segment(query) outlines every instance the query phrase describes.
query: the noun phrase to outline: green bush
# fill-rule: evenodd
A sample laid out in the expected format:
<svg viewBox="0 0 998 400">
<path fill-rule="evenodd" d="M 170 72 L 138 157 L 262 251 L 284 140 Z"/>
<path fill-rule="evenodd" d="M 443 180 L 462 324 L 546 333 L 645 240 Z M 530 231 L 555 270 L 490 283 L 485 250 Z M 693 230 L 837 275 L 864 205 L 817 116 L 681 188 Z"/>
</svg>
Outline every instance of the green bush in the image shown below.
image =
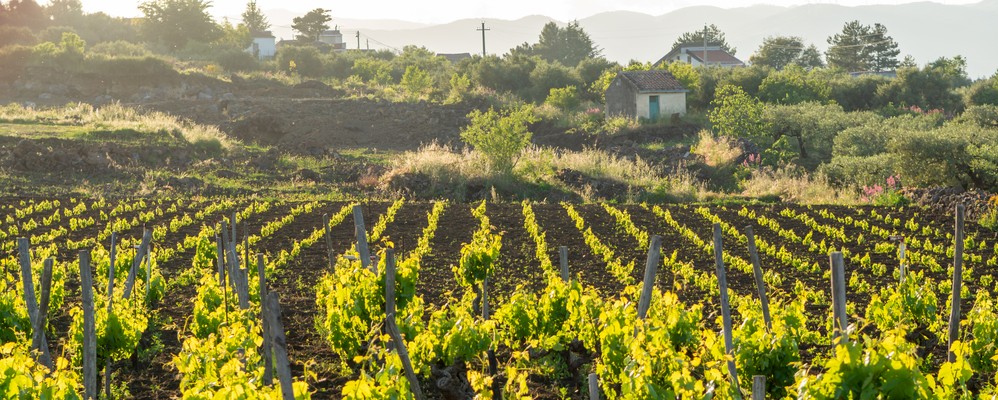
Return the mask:
<svg viewBox="0 0 998 400">
<path fill-rule="evenodd" d="M 812 171 L 821 164 L 831 160 L 835 137 L 846 128 L 860 126 L 877 121 L 881 118 L 872 112 L 845 112 L 839 105 L 826 105 L 815 103 L 804 103 L 795 105 L 767 105 L 765 109 L 765 121 L 774 138 L 790 138 L 795 142 L 799 155 L 799 164 Z"/>
<path fill-rule="evenodd" d="M 891 155 L 884 153 L 867 156 L 842 155 L 833 157 L 831 161 L 821 165 L 818 171 L 833 183 L 839 185 L 848 185 L 871 186 L 883 181 L 894 173 L 894 159 Z"/>
<path fill-rule="evenodd" d="M 166 79 L 178 76 L 178 74 L 171 64 L 161 58 L 153 57 L 126 57 L 102 58 L 92 58 L 89 65 L 96 74 L 110 80 L 130 79 L 131 80 L 141 80 L 145 79 L 154 80 Z"/>
<path fill-rule="evenodd" d="M 564 111 L 572 111 L 578 109 L 581 103 L 576 86 L 568 86 L 563 88 L 551 88 L 548 96 L 545 101 L 545 103 L 555 107 Z"/>
<path fill-rule="evenodd" d="M 393 83 L 392 74 L 392 67 L 390 62 L 382 59 L 369 57 L 354 59 L 354 64 L 352 70 L 353 75 L 360 77 L 364 82 L 372 82 L 384 85 Z"/>
<path fill-rule="evenodd" d="M 111 57 L 141 57 L 150 56 L 151 52 L 143 45 L 121 40 L 97 43 L 89 49 L 89 53 Z"/>
<path fill-rule="evenodd" d="M 323 75 L 323 64 L 318 51 L 314 47 L 306 46 L 284 46 L 277 51 L 276 57 L 278 70 L 291 74 L 298 74 L 304 77 L 319 77 Z"/>
<path fill-rule="evenodd" d="M 764 106 L 756 99 L 748 95 L 739 87 L 731 85 L 726 85 L 718 88 L 716 97 L 711 103 L 712 108 L 709 112 L 708 116 L 715 132 L 722 136 L 735 137 L 763 137 L 767 131 L 766 124 L 763 118 Z"/>
<path fill-rule="evenodd" d="M 998 74 L 986 80 L 982 80 L 975 83 L 969 88 L 965 95 L 965 102 L 968 107 L 976 105 L 998 105 Z"/>
<path fill-rule="evenodd" d="M 829 81 L 829 91 L 828 98 L 841 106 L 846 111 L 874 110 L 884 107 L 886 104 L 877 94 L 878 87 L 889 82 L 889 78 L 876 75 L 865 75 L 857 77 L 852 77 L 846 74 L 842 74 Z"/>
<path fill-rule="evenodd" d="M 256 70 L 259 66 L 258 58 L 243 50 L 232 48 L 217 51 L 212 60 L 228 72 L 240 72 Z"/>
<path fill-rule="evenodd" d="M 998 128 L 998 105 L 976 105 L 968 107 L 961 116 L 961 119 L 968 122 L 984 128 Z"/>
<path fill-rule="evenodd" d="M 982 129 L 972 125 L 955 123 L 938 129 L 925 131 L 915 130 L 902 130 L 893 135 L 887 149 L 895 157 L 896 171 L 907 184 L 918 186 L 952 186 L 968 188 L 975 187 L 987 190 L 998 187 L 998 130 L 990 129 Z"/>
<path fill-rule="evenodd" d="M 407 95 L 412 99 L 418 99 L 428 94 L 432 89 L 432 80 L 427 72 L 414 65 L 410 65 L 406 69 L 400 83 L 405 90 Z"/>
<path fill-rule="evenodd" d="M 530 144 L 531 133 L 528 129 L 528 125 L 536 120 L 531 107 L 526 106 L 514 109 L 506 109 L 498 112 L 491 108 L 485 112 L 475 110 L 468 114 L 471 124 L 464 128 L 461 133 L 462 140 L 484 156 L 487 161 L 490 172 L 500 175 L 509 175 L 523 151 Z"/>
<path fill-rule="evenodd" d="M 573 70 L 564 66 L 557 62 L 549 62 L 541 60 L 537 63 L 536 67 L 530 73 L 528 90 L 520 91 L 522 97 L 535 102 L 542 102 L 549 94 L 551 89 L 572 86 L 581 86 L 581 80 L 575 75 Z"/>
<path fill-rule="evenodd" d="M 762 84 L 766 81 L 768 77 L 775 73 L 771 68 L 763 66 L 751 66 L 744 68 L 734 68 L 725 76 L 720 81 L 720 85 L 728 84 L 738 86 L 751 96 L 761 98 L 760 91 Z M 679 63 L 681 64 L 690 65 L 685 63 Z"/>
<path fill-rule="evenodd" d="M 772 73 L 762 81 L 759 90 L 759 98 L 769 103 L 788 104 L 797 104 L 805 102 L 818 102 L 826 100 L 829 96 L 830 90 L 828 82 L 817 78 L 796 64 L 792 64 L 779 71 Z"/>
<path fill-rule="evenodd" d="M 17 45 L 30 46 L 37 44 L 38 40 L 29 28 L 7 25 L 0 25 L 0 48 Z"/>
<path fill-rule="evenodd" d="M 18 77 L 32 61 L 34 57 L 33 48 L 20 45 L 14 45 L 0 48 L 0 77 L 9 79 Z"/>
</svg>

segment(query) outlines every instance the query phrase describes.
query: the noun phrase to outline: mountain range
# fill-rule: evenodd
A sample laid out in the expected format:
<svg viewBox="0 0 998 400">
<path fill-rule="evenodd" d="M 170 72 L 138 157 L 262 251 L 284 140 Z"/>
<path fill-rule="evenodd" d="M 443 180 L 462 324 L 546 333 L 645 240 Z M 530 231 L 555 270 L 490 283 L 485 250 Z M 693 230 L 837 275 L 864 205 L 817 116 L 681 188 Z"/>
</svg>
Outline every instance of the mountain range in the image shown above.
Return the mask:
<svg viewBox="0 0 998 400">
<path fill-rule="evenodd" d="M 745 61 L 757 50 L 765 37 L 778 35 L 799 36 L 808 44 L 814 44 L 823 51 L 828 47 L 827 38 L 841 31 L 846 22 L 856 20 L 868 25 L 881 22 L 899 45 L 901 57 L 911 54 L 920 65 L 942 57 L 964 56 L 968 63 L 968 73 L 973 78 L 989 77 L 998 71 L 998 53 L 995 42 L 998 34 L 998 0 L 985 0 L 975 4 L 950 5 L 928 2 L 850 7 L 828 4 L 813 4 L 787 7 L 764 5 L 727 9 L 709 6 L 690 6 L 657 16 L 627 11 L 604 12 L 577 21 L 590 36 L 606 58 L 623 63 L 633 60 L 655 61 L 670 50 L 674 40 L 685 32 L 703 29 L 705 24 L 714 24 L 724 33 L 728 43 L 736 49 L 736 56 Z M 557 21 L 545 16 L 529 16 L 514 20 L 488 19 L 463 19 L 444 24 L 434 25 L 394 20 L 364 20 L 334 17 L 332 23 L 342 31 L 348 48 L 357 48 L 356 32 L 360 32 L 360 47 L 400 49 L 407 45 L 423 46 L 438 53 L 482 53 L 481 23 L 486 25 L 486 53 L 503 55 L 511 48 L 526 42 L 535 43 L 543 25 L 553 21 L 563 26 L 567 21 Z M 266 10 L 277 37 L 292 38 L 291 19 L 299 15 L 286 10 Z"/>
</svg>

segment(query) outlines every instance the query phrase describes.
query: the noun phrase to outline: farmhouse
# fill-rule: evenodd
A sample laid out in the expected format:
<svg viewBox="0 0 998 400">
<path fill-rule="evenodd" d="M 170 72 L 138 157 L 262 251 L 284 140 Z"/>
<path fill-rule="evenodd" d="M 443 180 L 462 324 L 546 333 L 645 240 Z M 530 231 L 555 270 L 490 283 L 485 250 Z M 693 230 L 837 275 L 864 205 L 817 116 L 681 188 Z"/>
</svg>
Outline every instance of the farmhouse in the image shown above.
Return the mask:
<svg viewBox="0 0 998 400">
<path fill-rule="evenodd" d="M 276 49 L 275 36 L 269 31 L 264 31 L 260 32 L 252 32 L 252 44 L 245 50 L 260 59 L 266 59 L 273 58 L 276 53 Z"/>
<path fill-rule="evenodd" d="M 745 63 L 723 50 L 719 44 L 712 44 L 708 43 L 705 47 L 703 44 L 687 44 L 679 45 L 656 62 L 655 65 L 658 65 L 673 62 L 682 62 L 690 64 L 694 66 L 719 66 L 728 68 L 745 66 Z"/>
<path fill-rule="evenodd" d="M 656 119 L 663 115 L 686 114 L 686 95 L 688 91 L 675 78 L 672 74 L 664 70 L 653 70 L 651 71 L 624 71 L 619 73 L 610 84 L 605 93 L 606 103 L 606 113 L 607 117 L 624 116 L 634 118 Z"/>
</svg>

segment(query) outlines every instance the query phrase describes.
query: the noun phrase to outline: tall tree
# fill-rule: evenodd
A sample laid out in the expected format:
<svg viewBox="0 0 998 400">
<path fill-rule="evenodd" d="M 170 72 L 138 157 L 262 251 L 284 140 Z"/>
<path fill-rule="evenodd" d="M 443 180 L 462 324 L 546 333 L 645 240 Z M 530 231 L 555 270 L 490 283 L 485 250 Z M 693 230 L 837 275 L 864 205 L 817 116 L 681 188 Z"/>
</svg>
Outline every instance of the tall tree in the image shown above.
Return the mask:
<svg viewBox="0 0 998 400">
<path fill-rule="evenodd" d="M 37 4 L 35 0 L 10 0 L 5 7 L 0 8 L 0 25 L 7 25 L 28 27 L 34 29 L 39 29 L 44 28 L 47 24 L 43 8 Z"/>
<path fill-rule="evenodd" d="M 828 38 L 827 42 L 830 46 L 826 53 L 826 57 L 830 66 L 842 68 L 849 72 L 858 71 L 865 71 L 869 69 L 870 65 L 869 54 L 867 50 L 867 39 L 870 34 L 870 27 L 862 24 L 858 20 L 854 20 L 845 24 L 841 33 L 836 34 Z"/>
<path fill-rule="evenodd" d="M 331 21 L 330 10 L 317 8 L 300 17 L 295 17 L 293 20 L 292 28 L 299 33 L 299 38 L 317 41 L 321 33 L 329 28 L 328 22 Z"/>
<path fill-rule="evenodd" d="M 898 56 L 900 53 L 897 42 L 894 41 L 892 37 L 887 35 L 887 30 L 885 26 L 879 23 L 875 23 L 870 32 L 870 35 L 867 40 L 867 49 L 870 59 L 870 68 L 875 71 L 897 70 L 899 64 Z"/>
<path fill-rule="evenodd" d="M 564 28 L 560 28 L 553 22 L 549 22 L 543 27 L 537 43 L 532 45 L 525 43 L 517 47 L 513 52 L 529 55 L 536 55 L 548 61 L 560 63 L 565 66 L 574 67 L 584 60 L 598 57 L 601 52 L 594 44 L 590 37 L 579 25 L 577 21 L 573 21 Z"/>
<path fill-rule="evenodd" d="M 145 2 L 139 5 L 139 9 L 145 14 L 146 19 L 143 24 L 143 31 L 149 41 L 158 41 L 177 51 L 190 41 L 209 42 L 217 38 L 219 34 L 219 28 L 207 11 L 211 4 L 205 0 L 155 0 Z"/>
<path fill-rule="evenodd" d="M 711 24 L 704 30 L 698 30 L 684 33 L 673 43 L 672 50 L 682 45 L 703 45 L 705 37 L 708 45 L 719 45 L 721 49 L 730 54 L 734 54 L 737 50 L 732 47 L 726 42 L 724 33 L 715 25 Z"/>
<path fill-rule="evenodd" d="M 251 33 L 267 31 L 271 26 L 266 17 L 257 6 L 256 0 L 250 0 L 247 4 L 245 11 L 241 15 L 243 23 Z"/>
<path fill-rule="evenodd" d="M 83 17 L 82 2 L 79 0 L 50 0 L 48 5 L 45 8 L 45 13 L 55 25 L 75 25 Z"/>
<path fill-rule="evenodd" d="M 792 36 L 774 36 L 765 38 L 758 51 L 750 57 L 750 62 L 754 65 L 768 66 L 781 71 L 786 65 L 795 64 L 808 69 L 823 66 L 820 55 L 814 45 L 805 48 L 803 38 Z"/>
</svg>

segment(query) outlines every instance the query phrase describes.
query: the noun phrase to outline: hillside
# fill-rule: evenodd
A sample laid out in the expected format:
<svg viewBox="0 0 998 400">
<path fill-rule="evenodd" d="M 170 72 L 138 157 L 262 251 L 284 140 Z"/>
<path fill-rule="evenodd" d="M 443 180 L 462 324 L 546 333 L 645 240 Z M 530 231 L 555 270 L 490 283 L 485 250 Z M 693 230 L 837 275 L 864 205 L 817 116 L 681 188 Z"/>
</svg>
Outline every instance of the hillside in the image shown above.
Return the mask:
<svg viewBox="0 0 998 400">
<path fill-rule="evenodd" d="M 866 24 L 883 23 L 899 44 L 903 55 L 911 54 L 919 63 L 926 63 L 939 57 L 961 55 L 968 59 L 968 73 L 973 78 L 990 76 L 998 67 L 998 54 L 988 47 L 975 45 L 975 38 L 998 38 L 998 1 L 991 0 L 967 5 L 948 5 L 926 2 L 899 5 L 850 7 L 826 4 L 816 4 L 792 7 L 756 6 L 727 9 L 703 6 L 687 7 L 659 16 L 624 11 L 603 13 L 579 20 L 580 25 L 588 32 L 607 58 L 622 63 L 630 60 L 653 61 L 668 51 L 676 37 L 685 32 L 701 28 L 705 23 L 714 24 L 725 32 L 728 42 L 738 50 L 736 56 L 746 60 L 756 50 L 765 37 L 773 35 L 797 35 L 825 50 L 827 37 L 839 31 L 845 22 L 856 19 Z M 424 26 L 420 24 L 384 21 L 342 20 L 344 29 L 360 29 L 363 35 L 399 49 L 406 45 L 424 46 L 439 53 L 480 53 L 482 36 L 476 30 L 483 20 L 463 19 L 442 25 Z M 486 39 L 488 53 L 501 54 L 521 43 L 535 41 L 543 25 L 553 19 L 543 16 L 530 16 L 514 20 L 485 19 L 489 30 Z M 281 14 L 287 21 L 274 17 L 275 25 L 290 25 L 290 14 Z M 354 43 L 348 40 L 348 46 L 353 47 Z M 372 49 L 378 45 L 372 41 Z"/>
</svg>

